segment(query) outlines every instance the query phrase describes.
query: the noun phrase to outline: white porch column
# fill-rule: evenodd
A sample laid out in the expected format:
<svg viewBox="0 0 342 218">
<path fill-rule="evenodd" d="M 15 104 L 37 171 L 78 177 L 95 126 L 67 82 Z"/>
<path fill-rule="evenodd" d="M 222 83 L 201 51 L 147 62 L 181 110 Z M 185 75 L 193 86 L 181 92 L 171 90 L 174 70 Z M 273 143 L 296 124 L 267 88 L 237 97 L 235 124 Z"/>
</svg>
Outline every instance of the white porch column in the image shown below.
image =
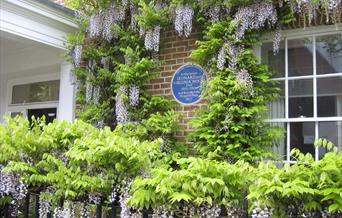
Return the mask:
<svg viewBox="0 0 342 218">
<path fill-rule="evenodd" d="M 57 113 L 57 119 L 60 121 L 64 120 L 72 122 L 74 120 L 75 116 L 75 89 L 73 83 L 72 85 L 71 76 L 72 66 L 71 64 L 67 62 L 63 62 L 61 65 L 60 76 L 60 84 L 59 103 Z"/>
<path fill-rule="evenodd" d="M 3 122 L 3 117 L 5 113 L 5 109 L 7 104 L 6 99 L 6 94 L 5 96 L 6 90 L 6 85 L 4 81 L 5 80 L 3 74 L 3 73 L 0 68 L 0 123 Z M 1 62 L 0 66 L 2 64 Z"/>
</svg>

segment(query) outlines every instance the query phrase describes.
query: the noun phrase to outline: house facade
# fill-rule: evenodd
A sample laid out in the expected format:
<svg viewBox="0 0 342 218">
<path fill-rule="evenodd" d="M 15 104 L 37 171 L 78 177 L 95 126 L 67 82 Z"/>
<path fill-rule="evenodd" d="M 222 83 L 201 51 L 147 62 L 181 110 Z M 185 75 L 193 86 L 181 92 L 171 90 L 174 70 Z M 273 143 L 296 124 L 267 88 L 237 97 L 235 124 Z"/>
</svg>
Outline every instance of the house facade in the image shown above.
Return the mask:
<svg viewBox="0 0 342 218">
<path fill-rule="evenodd" d="M 262 44 L 255 48 L 255 53 L 262 63 L 268 65 L 275 74 L 273 80 L 278 81 L 281 95 L 278 100 L 270 104 L 270 122 L 274 125 L 284 128 L 285 132 L 284 140 L 279 142 L 279 146 L 275 149 L 283 158 L 284 162 L 293 162 L 290 157 L 291 150 L 297 148 L 306 153 L 311 153 L 318 161 L 324 154 L 326 150 L 313 147 L 315 139 L 326 138 L 342 148 L 342 25 L 316 25 L 318 26 L 293 28 L 282 31 L 282 39 L 279 52 L 275 55 L 273 51 L 273 34 L 267 35 L 263 38 Z M 153 80 L 149 87 L 151 94 L 161 95 L 173 98 L 171 83 L 173 76 L 178 69 L 186 64 L 191 63 L 190 54 L 196 47 L 195 41 L 199 38 L 199 33 L 195 31 L 188 38 L 180 37 L 172 30 L 167 30 L 162 35 L 160 56 L 164 63 L 160 77 Z M 181 123 L 182 129 L 176 134 L 180 139 L 185 137 L 192 130 L 187 122 L 195 116 L 194 110 L 205 107 L 205 103 L 200 102 L 192 105 L 178 105 L 178 111 L 184 114 Z"/>
<path fill-rule="evenodd" d="M 64 56 L 66 52 L 65 46 L 67 34 L 71 33 L 77 29 L 77 25 L 73 22 L 73 11 L 49 0 L 2 0 L 0 10 L 0 109 L 0 121 L 5 114 L 13 116 L 20 114 L 30 117 L 33 115 L 38 116 L 45 115 L 48 120 L 56 119 L 73 121 L 74 117 L 74 88 L 71 75 L 72 65 L 65 61 Z"/>
<path fill-rule="evenodd" d="M 342 25 L 317 25 L 312 27 L 283 30 L 279 54 L 273 55 L 273 35 L 265 36 L 261 45 L 255 49 L 255 54 L 259 57 L 261 62 L 268 65 L 275 73 L 273 80 L 278 81 L 281 95 L 277 101 L 270 104 L 270 122 L 285 129 L 285 139 L 278 144 L 277 152 L 282 155 L 284 161 L 291 163 L 290 153 L 291 149 L 298 148 L 304 152 L 313 154 L 318 161 L 326 151 L 312 146 L 315 140 L 319 138 L 327 138 L 342 148 Z M 75 95 L 71 73 L 72 66 L 63 60 L 65 36 L 77 28 L 72 19 L 72 12 L 66 8 L 46 0 L 27 1 L 23 0 L 2 0 L 1 5 L 1 32 L 0 109 L 0 117 L 7 113 L 14 115 L 19 114 L 27 116 L 44 114 L 60 120 L 74 120 L 74 104 Z M 161 39 L 160 59 L 164 61 L 161 71 L 161 75 L 153 80 L 148 86 L 149 91 L 154 95 L 160 95 L 173 98 L 171 83 L 176 71 L 185 65 L 191 63 L 190 54 L 196 47 L 195 41 L 200 37 L 200 32 L 194 31 L 190 37 L 186 38 L 178 36 L 173 29 L 162 32 Z M 176 136 L 180 139 L 184 139 L 191 129 L 187 122 L 195 116 L 195 110 L 205 106 L 205 102 L 201 101 L 194 104 L 178 104 L 177 110 L 183 114 L 181 122 L 182 130 L 178 131 Z"/>
</svg>

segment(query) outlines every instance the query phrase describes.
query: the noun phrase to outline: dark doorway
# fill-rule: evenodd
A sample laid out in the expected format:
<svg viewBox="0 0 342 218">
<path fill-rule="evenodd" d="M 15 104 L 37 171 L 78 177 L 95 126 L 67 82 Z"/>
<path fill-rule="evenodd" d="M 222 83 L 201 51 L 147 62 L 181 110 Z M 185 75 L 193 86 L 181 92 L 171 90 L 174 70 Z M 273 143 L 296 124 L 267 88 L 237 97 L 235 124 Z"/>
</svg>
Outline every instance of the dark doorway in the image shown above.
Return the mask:
<svg viewBox="0 0 342 218">
<path fill-rule="evenodd" d="M 41 117 L 45 116 L 46 124 L 53 122 L 54 119 L 56 119 L 57 111 L 57 109 L 55 108 L 49 108 L 45 109 L 29 109 L 28 112 L 28 117 L 31 123 L 32 117 L 33 115 L 36 118 L 43 118 Z"/>
</svg>

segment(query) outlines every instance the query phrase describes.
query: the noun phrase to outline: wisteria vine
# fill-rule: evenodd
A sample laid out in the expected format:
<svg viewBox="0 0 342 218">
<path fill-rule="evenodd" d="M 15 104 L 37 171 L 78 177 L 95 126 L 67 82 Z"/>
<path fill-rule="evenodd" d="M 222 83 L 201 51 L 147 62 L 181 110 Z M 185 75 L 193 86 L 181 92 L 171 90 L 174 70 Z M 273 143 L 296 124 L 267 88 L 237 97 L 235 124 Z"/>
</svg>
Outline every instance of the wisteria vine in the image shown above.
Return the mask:
<svg viewBox="0 0 342 218">
<path fill-rule="evenodd" d="M 92 44 L 100 47 L 105 45 L 98 55 L 97 59 L 92 57 L 87 67 L 88 71 L 82 87 L 85 94 L 85 105 L 95 104 L 97 106 L 112 97 L 115 101 L 110 117 L 114 117 L 116 123 L 124 125 L 131 121 L 130 107 L 137 109 L 141 103 L 144 92 L 143 86 L 130 78 L 129 82 L 115 81 L 115 86 L 111 87 L 115 95 L 108 97 L 108 92 L 94 80 L 104 69 L 115 75 L 117 68 L 115 68 L 119 61 L 113 57 L 107 57 L 118 55 L 118 53 L 108 55 L 106 51 L 120 46 L 120 28 L 129 31 L 136 36 L 140 36 L 141 44 L 144 48 L 144 58 L 156 57 L 161 48 L 160 43 L 164 28 L 173 28 L 178 37 L 189 37 L 193 31 L 196 20 L 208 20 L 204 25 L 204 29 L 219 22 L 229 20 L 235 24 L 234 35 L 222 39 L 220 47 L 211 59 L 215 61 L 216 70 L 223 71 L 228 70 L 233 75 L 245 98 L 255 98 L 254 82 L 253 74 L 237 63 L 247 49 L 241 43 L 249 32 L 266 30 L 274 32 L 273 49 L 275 55 L 279 50 L 280 43 L 282 39 L 281 30 L 289 24 L 282 21 L 282 12 L 289 7 L 294 17 L 305 18 L 304 25 L 310 24 L 323 15 L 326 22 L 336 23 L 341 21 L 342 2 L 337 0 L 326 0 L 314 1 L 300 0 L 250 1 L 252 4 L 237 1 L 226 4 L 227 1 L 213 1 L 211 5 L 202 0 L 184 1 L 179 0 L 167 1 L 142 1 L 114 0 L 108 5 L 102 6 L 93 11 L 86 13 L 82 12 L 78 13 L 86 21 L 86 40 L 73 46 L 71 54 L 75 68 L 81 68 L 88 51 L 85 44 Z M 192 216 L 196 214 L 202 217 L 219 217 L 220 209 L 219 205 L 203 205 L 199 207 L 190 206 L 182 208 L 177 212 Z M 126 204 L 129 188 L 120 194 L 116 187 L 109 199 L 113 201 L 118 198 L 122 208 L 121 217 L 133 217 L 141 212 L 137 211 L 135 215 Z M 155 209 L 153 217 L 165 217 L 174 216 L 176 212 L 168 210 L 162 206 Z M 272 209 L 268 208 L 256 208 L 253 212 L 253 217 L 270 217 Z M 121 57 L 121 63 L 133 68 L 136 61 L 126 57 Z M 231 119 L 229 112 L 226 113 L 224 131 L 229 132 Z M 239 216 L 240 211 L 235 208 L 228 208 L 229 216 Z M 100 196 L 89 196 L 92 204 L 100 203 Z M 68 210 L 71 215 L 70 210 L 59 209 L 61 214 Z M 104 125 L 103 120 L 99 120 L 103 123 L 99 127 Z M 166 14 L 160 12 L 167 10 Z"/>
<path fill-rule="evenodd" d="M 198 14 L 195 4 L 197 4 L 212 23 L 218 22 L 226 19 L 230 15 L 232 18 L 232 22 L 236 23 L 235 39 L 239 40 L 243 39 L 246 31 L 258 30 L 266 28 L 274 31 L 274 43 L 273 47 L 274 53 L 278 52 L 281 39 L 281 34 L 282 24 L 279 17 L 278 12 L 288 4 L 292 12 L 306 18 L 311 22 L 316 19 L 321 10 L 325 13 L 326 21 L 339 22 L 340 18 L 342 3 L 336 0 L 316 1 L 312 3 L 309 1 L 292 1 L 294 0 L 269 2 L 261 1 L 255 1 L 248 5 L 244 4 L 241 7 L 238 3 L 232 4 L 225 4 L 221 1 L 214 4 L 207 4 L 202 0 L 195 1 L 192 3 L 186 3 L 179 1 L 174 2 L 158 0 L 151 5 L 147 0 L 143 5 L 132 1 L 122 0 L 117 1 L 111 1 L 110 5 L 104 8 L 99 9 L 87 18 L 85 13 L 81 11 L 77 14 L 84 17 L 89 20 L 88 24 L 87 33 L 90 39 L 97 40 L 102 39 L 108 42 L 112 42 L 119 37 L 117 30 L 119 26 L 129 24 L 128 28 L 135 30 L 138 28 L 139 35 L 144 38 L 144 45 L 147 51 L 151 51 L 154 56 L 159 51 L 161 31 L 166 24 L 159 22 L 164 19 L 165 13 L 159 13 L 164 10 L 169 10 L 170 16 L 173 20 L 175 32 L 180 36 L 189 37 L 193 29 L 194 20 Z M 231 48 L 227 41 L 218 52 L 217 61 L 218 69 L 223 70 L 227 61 L 229 66 L 236 74 L 237 81 L 246 89 L 246 93 L 252 93 L 253 82 L 246 69 L 237 69 L 235 64 L 236 60 L 241 52 L 240 48 Z M 119 123 L 127 121 L 127 114 L 124 100 L 117 96 L 116 115 Z M 86 84 L 86 101 L 88 105 L 92 98 L 97 105 L 101 94 L 99 88 L 90 86 Z M 75 45 L 72 54 L 73 61 L 76 67 L 81 67 L 83 49 L 82 45 Z M 129 99 L 130 105 L 136 106 L 139 96 L 138 91 L 139 87 L 132 83 L 133 91 L 128 90 Z M 101 61 L 105 69 L 109 69 L 108 62 Z M 151 15 L 150 11 L 154 13 L 153 17 L 149 17 Z M 231 60 L 226 60 L 228 55 Z M 148 12 L 144 11 L 147 7 Z"/>
</svg>

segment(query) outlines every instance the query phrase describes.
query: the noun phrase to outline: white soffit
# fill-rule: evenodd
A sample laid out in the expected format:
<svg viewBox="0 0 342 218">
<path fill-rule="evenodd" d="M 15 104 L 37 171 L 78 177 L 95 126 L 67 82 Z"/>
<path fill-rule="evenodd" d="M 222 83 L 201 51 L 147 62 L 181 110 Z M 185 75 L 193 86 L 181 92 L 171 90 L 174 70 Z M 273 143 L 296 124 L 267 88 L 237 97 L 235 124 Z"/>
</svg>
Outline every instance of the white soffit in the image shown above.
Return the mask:
<svg viewBox="0 0 342 218">
<path fill-rule="evenodd" d="M 0 0 L 0 31 L 6 32 L 27 38 L 36 41 L 61 49 L 65 49 L 66 35 L 77 30 L 77 26 L 73 21 L 73 16 L 70 14 L 34 0 Z"/>
</svg>

